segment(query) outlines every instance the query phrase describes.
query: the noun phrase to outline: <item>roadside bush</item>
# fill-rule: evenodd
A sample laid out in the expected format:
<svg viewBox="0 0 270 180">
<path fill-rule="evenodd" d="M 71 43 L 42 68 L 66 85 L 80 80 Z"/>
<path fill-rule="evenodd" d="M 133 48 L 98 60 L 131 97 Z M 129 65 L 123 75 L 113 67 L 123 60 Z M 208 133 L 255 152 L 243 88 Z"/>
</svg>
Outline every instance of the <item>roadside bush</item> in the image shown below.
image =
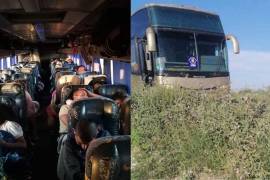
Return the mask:
<svg viewBox="0 0 270 180">
<path fill-rule="evenodd" d="M 189 90 L 178 88 L 171 89 L 163 87 L 134 87 L 132 91 L 133 100 L 132 107 L 132 179 L 169 179 L 177 177 L 190 179 L 203 177 L 240 179 L 257 178 L 270 179 L 270 90 L 260 91 L 245 90 L 245 91 L 229 93 L 223 90 L 201 91 Z"/>
</svg>

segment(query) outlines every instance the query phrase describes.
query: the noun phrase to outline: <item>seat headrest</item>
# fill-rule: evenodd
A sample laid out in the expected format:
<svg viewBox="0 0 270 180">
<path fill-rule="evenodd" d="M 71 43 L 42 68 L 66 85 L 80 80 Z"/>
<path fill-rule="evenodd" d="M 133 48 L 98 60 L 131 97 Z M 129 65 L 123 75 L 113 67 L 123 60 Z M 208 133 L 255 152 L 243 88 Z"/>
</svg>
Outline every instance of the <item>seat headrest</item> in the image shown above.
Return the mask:
<svg viewBox="0 0 270 180">
<path fill-rule="evenodd" d="M 86 120 L 97 123 L 97 124 L 101 124 L 105 123 L 103 121 L 107 119 L 118 119 L 119 115 L 119 109 L 116 103 L 109 99 L 105 98 L 88 98 L 86 99 L 75 101 L 72 105 L 70 112 L 69 112 L 71 120 L 71 127 L 75 127 L 78 120 Z"/>
<path fill-rule="evenodd" d="M 87 71 L 84 72 L 79 74 L 77 72 L 75 73 L 81 76 L 81 77 L 85 77 L 90 75 L 94 75 L 93 72 Z"/>
<path fill-rule="evenodd" d="M 69 71 L 71 70 L 69 68 L 61 67 L 59 68 L 55 68 L 55 72 Z"/>
<path fill-rule="evenodd" d="M 24 89 L 26 84 L 27 86 L 29 82 L 28 79 L 20 78 L 16 79 L 13 80 L 7 82 L 9 83 L 17 83 L 22 85 L 23 87 L 24 85 Z"/>
<path fill-rule="evenodd" d="M 80 80 L 79 76 L 75 75 L 66 75 L 62 76 L 57 80 L 56 85 L 56 104 L 62 103 L 60 102 L 61 100 L 61 91 L 64 86 L 69 85 L 79 85 L 81 80 Z"/>
<path fill-rule="evenodd" d="M 10 80 L 11 78 L 11 76 L 7 74 L 0 74 L 0 77 L 1 81 L 5 82 Z"/>
<path fill-rule="evenodd" d="M 21 72 L 27 74 L 31 74 L 32 72 L 32 68 L 30 67 L 23 67 L 22 69 L 21 67 Z"/>
<path fill-rule="evenodd" d="M 21 79 L 23 79 L 27 80 L 31 75 L 30 74 L 22 73 L 15 73 L 17 74 L 13 74 L 11 79 L 14 80 Z"/>
<path fill-rule="evenodd" d="M 26 121 L 25 122 L 27 115 L 26 106 L 25 91 L 23 85 L 16 83 L 7 83 L 3 84 L 0 84 L 0 96 L 6 96 L 10 97 L 8 98 L 5 98 L 7 97 L 2 98 L 3 103 L 12 104 L 13 102 L 13 101 L 9 99 L 10 98 L 11 98 L 15 101 L 16 105 L 17 106 L 12 106 L 12 110 L 17 113 L 14 113 L 15 117 L 16 115 L 16 121 L 23 127 L 25 127 Z"/>
<path fill-rule="evenodd" d="M 124 95 L 122 96 L 127 96 L 128 94 L 128 87 L 125 85 L 116 85 L 107 84 L 100 86 L 98 90 L 98 94 L 102 96 L 107 97 L 112 99 L 116 93 L 120 93 Z"/>
<path fill-rule="evenodd" d="M 77 73 L 73 71 L 56 71 L 55 74 L 55 76 L 59 75 L 57 76 L 70 75 L 74 75 Z"/>
<path fill-rule="evenodd" d="M 84 84 L 87 85 L 92 85 L 98 82 L 102 84 L 106 84 L 107 79 L 106 75 L 89 75 L 85 77 L 84 78 Z"/>
<path fill-rule="evenodd" d="M 59 79 L 61 77 L 65 75 L 75 75 L 76 73 L 77 72 L 69 71 L 59 71 L 55 73 L 55 84 L 57 84 L 57 82 Z"/>
<path fill-rule="evenodd" d="M 6 106 L 11 109 L 14 114 L 10 114 L 10 117 L 14 116 L 14 118 L 16 118 L 16 119 L 9 119 L 10 120 L 17 120 L 17 118 L 16 116 L 18 113 L 18 106 L 17 108 L 15 99 L 12 98 L 12 97 L 5 95 L 1 95 L 0 98 L 0 104 L 2 104 Z M 9 112 L 4 112 L 7 113 Z"/>
<path fill-rule="evenodd" d="M 105 176 L 109 179 L 130 179 L 131 161 L 130 145 L 131 143 L 130 136 L 125 135 L 123 136 L 111 136 L 99 138 L 92 141 L 87 148 L 85 164 L 85 176 L 87 180 L 94 179 L 106 179 Z M 97 166 L 93 166 L 94 163 Z"/>
<path fill-rule="evenodd" d="M 74 92 L 80 88 L 83 88 L 90 92 L 93 92 L 93 90 L 91 86 L 87 85 L 67 85 L 63 87 L 61 91 L 61 104 L 65 104 L 66 100 L 68 99 L 72 96 L 73 92 Z"/>
<path fill-rule="evenodd" d="M 78 85 L 80 84 L 80 80 L 79 76 L 75 75 L 64 75 L 62 76 L 58 79 L 56 87 L 59 88 L 57 87 L 61 87 L 61 88 L 66 85 Z"/>
<path fill-rule="evenodd" d="M 38 61 L 30 61 L 29 64 L 39 65 L 41 63 Z"/>
<path fill-rule="evenodd" d="M 1 74 L 5 74 L 10 76 L 15 73 L 15 71 L 10 69 L 5 69 L 1 71 Z"/>
<path fill-rule="evenodd" d="M 23 85 L 22 85 L 18 83 L 7 83 L 3 84 L 0 84 L 0 94 L 17 94 L 23 92 L 24 92 L 24 88 Z"/>
<path fill-rule="evenodd" d="M 14 99 L 8 96 L 4 95 L 3 95 L 1 96 L 0 97 L 0 104 L 3 104 L 9 107 L 12 107 L 16 105 L 16 103 Z"/>
</svg>

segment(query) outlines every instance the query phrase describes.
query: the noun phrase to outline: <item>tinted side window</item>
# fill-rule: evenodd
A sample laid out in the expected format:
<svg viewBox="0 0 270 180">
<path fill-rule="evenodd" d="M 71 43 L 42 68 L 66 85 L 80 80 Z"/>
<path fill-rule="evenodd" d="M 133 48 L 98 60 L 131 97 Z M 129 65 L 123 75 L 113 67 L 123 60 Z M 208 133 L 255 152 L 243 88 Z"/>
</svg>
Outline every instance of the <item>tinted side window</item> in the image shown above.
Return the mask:
<svg viewBox="0 0 270 180">
<path fill-rule="evenodd" d="M 131 17 L 131 61 L 132 73 L 135 74 L 140 74 L 141 72 L 141 65 L 140 61 L 141 57 L 139 57 L 138 51 L 140 50 L 136 49 L 135 40 L 136 37 L 143 38 L 145 35 L 145 31 L 148 26 L 149 26 L 148 19 L 147 11 L 146 9 L 142 9 L 136 13 Z"/>
<path fill-rule="evenodd" d="M 131 39 L 131 69 L 133 74 L 139 74 L 142 72 L 140 72 L 139 57 L 138 57 L 136 48 L 135 43 L 135 38 Z"/>
<path fill-rule="evenodd" d="M 136 36 L 142 38 L 144 36 L 146 28 L 149 26 L 148 19 L 147 10 L 145 9 L 143 9 L 134 14 L 131 18 L 131 38 L 134 38 Z"/>
</svg>

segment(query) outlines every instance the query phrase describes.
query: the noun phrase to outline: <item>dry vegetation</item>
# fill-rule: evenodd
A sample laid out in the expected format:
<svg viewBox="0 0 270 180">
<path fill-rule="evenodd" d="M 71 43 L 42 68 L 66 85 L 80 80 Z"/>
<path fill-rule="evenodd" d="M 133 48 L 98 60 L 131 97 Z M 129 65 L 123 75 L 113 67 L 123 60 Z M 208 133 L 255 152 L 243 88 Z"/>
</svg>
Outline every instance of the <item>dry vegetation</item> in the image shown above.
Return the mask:
<svg viewBox="0 0 270 180">
<path fill-rule="evenodd" d="M 211 179 L 250 179 L 254 178 L 265 179 L 270 179 L 270 90 L 260 91 L 244 91 L 231 93 L 229 94 L 221 90 L 209 91 L 196 91 L 180 89 L 180 88 L 169 89 L 162 87 L 143 88 L 139 87 L 134 87 L 132 91 L 133 100 L 132 109 L 132 179 L 173 179 L 176 177 L 180 179 L 205 179 L 202 177 L 214 177 Z"/>
</svg>

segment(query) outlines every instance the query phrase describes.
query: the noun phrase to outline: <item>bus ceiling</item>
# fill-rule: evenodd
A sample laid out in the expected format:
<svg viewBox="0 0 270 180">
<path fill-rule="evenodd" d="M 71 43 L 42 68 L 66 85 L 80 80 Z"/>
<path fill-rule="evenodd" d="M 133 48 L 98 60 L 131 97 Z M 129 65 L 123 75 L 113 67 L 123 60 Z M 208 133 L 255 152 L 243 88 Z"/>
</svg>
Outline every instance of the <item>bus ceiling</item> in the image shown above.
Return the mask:
<svg viewBox="0 0 270 180">
<path fill-rule="evenodd" d="M 0 49 L 12 49 L 37 48 L 46 51 L 47 49 L 66 48 L 85 45 L 95 47 L 101 55 L 108 57 L 124 57 L 129 56 L 129 49 L 130 43 L 129 36 L 130 32 L 129 27 L 130 21 L 129 17 L 130 13 L 130 2 L 126 0 L 75 0 L 53 0 L 49 1 L 43 0 L 0 0 L 0 41 L 2 42 L 0 45 Z"/>
</svg>

